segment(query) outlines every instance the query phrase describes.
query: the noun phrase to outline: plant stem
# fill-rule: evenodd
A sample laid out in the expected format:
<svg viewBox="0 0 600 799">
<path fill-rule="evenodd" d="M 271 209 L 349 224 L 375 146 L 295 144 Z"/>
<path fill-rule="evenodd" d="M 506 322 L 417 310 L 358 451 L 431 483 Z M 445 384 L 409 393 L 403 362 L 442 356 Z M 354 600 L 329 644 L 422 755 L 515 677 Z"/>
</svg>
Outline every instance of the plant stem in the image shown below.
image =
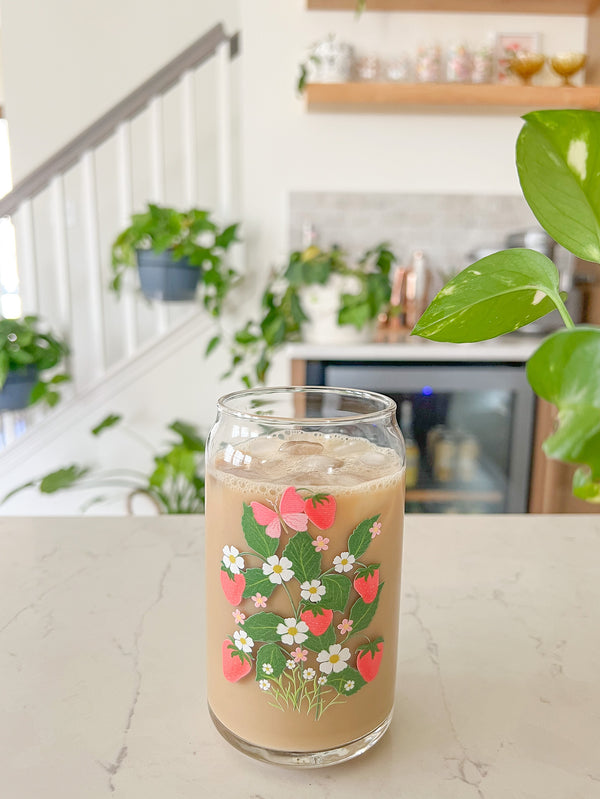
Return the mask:
<svg viewBox="0 0 600 799">
<path fill-rule="evenodd" d="M 575 325 L 570 315 L 562 298 L 559 294 L 558 296 L 552 298 L 560 314 L 564 324 L 567 329 L 573 329 Z"/>
</svg>

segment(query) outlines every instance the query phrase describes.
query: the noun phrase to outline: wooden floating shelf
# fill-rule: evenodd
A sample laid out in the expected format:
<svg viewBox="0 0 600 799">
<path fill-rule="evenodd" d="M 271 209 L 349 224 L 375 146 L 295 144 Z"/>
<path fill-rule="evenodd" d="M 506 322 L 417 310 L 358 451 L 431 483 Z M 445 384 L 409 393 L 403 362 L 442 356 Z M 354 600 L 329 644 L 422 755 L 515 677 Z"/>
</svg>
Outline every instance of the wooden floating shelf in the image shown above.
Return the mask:
<svg viewBox="0 0 600 799">
<path fill-rule="evenodd" d="M 367 10 L 374 11 L 455 12 L 467 13 L 538 14 L 591 15 L 600 7 L 600 0 L 367 0 Z M 307 8 L 311 10 L 356 10 L 356 0 L 307 0 Z"/>
<path fill-rule="evenodd" d="M 521 86 L 502 84 L 469 84 L 425 83 L 414 84 L 392 83 L 351 82 L 347 83 L 308 84 L 306 88 L 306 103 L 309 111 L 397 111 L 430 107 L 477 110 L 545 109 L 558 108 L 600 109 L 600 86 L 565 87 L 561 86 Z"/>
</svg>

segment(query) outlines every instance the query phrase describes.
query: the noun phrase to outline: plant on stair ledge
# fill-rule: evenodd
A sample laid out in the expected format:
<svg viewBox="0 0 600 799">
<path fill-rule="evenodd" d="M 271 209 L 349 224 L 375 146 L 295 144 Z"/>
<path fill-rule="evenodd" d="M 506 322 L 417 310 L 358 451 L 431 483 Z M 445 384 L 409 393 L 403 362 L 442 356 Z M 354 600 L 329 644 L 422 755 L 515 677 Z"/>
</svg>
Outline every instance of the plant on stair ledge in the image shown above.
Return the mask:
<svg viewBox="0 0 600 799">
<path fill-rule="evenodd" d="M 51 408 L 61 399 L 56 385 L 71 379 L 66 372 L 56 373 L 49 377 L 41 374 L 61 365 L 68 354 L 67 345 L 49 332 L 43 330 L 36 316 L 26 316 L 21 319 L 0 318 L 0 411 L 18 410 L 42 401 Z"/>
<path fill-rule="evenodd" d="M 186 212 L 150 203 L 146 212 L 132 215 L 132 224 L 116 236 L 111 248 L 113 276 L 111 287 L 119 295 L 127 269 L 138 267 L 141 288 L 146 298 L 167 301 L 194 301 L 200 279 L 203 304 L 212 315 L 219 316 L 226 295 L 238 276 L 237 272 L 225 262 L 225 255 L 237 238 L 238 222 L 222 229 L 214 222 L 209 211 L 193 208 Z"/>
<path fill-rule="evenodd" d="M 544 255 L 529 249 L 511 249 L 487 256 L 468 267 L 452 279 L 435 297 L 418 322 L 413 333 L 436 341 L 459 342 L 481 341 L 512 332 L 557 308 L 566 326 L 547 337 L 527 362 L 527 378 L 536 394 L 557 407 L 557 428 L 542 445 L 547 457 L 578 465 L 573 477 L 573 494 L 581 499 L 600 503 L 600 326 L 573 324 L 564 302 L 566 295 L 559 291 L 559 275 L 553 262 Z M 517 142 L 516 157 L 520 183 L 526 200 L 539 222 L 553 239 L 579 258 L 600 264 L 600 112 L 579 110 L 535 111 L 527 115 Z"/>
<path fill-rule="evenodd" d="M 170 441 L 166 450 L 153 455 L 153 466 L 149 473 L 122 467 L 102 469 L 75 463 L 34 479 L 12 490 L 1 500 L 0 505 L 25 489 L 37 487 L 42 494 L 53 494 L 66 489 L 97 490 L 120 488 L 125 490 L 127 513 L 134 514 L 134 501 L 136 497 L 146 497 L 158 514 L 191 514 L 204 512 L 205 481 L 204 476 L 204 459 L 205 441 L 192 423 L 175 421 L 168 426 L 168 430 L 176 435 L 176 441 Z M 110 414 L 90 431 L 96 437 L 120 423 L 123 418 L 117 414 Z M 137 443 L 154 452 L 154 447 L 129 426 L 121 425 L 122 432 L 129 440 L 127 446 Z M 110 497 L 99 495 L 87 500 L 81 510 L 83 512 L 93 505 L 106 501 Z"/>
</svg>

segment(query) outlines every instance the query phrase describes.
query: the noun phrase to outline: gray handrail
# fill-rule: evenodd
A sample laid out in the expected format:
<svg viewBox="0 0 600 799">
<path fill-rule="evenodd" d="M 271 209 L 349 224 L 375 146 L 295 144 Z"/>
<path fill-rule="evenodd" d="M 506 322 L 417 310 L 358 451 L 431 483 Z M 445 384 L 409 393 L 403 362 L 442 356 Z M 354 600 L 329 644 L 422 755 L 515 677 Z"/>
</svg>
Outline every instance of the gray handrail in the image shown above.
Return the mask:
<svg viewBox="0 0 600 799">
<path fill-rule="evenodd" d="M 166 91 L 174 85 L 186 70 L 197 67 L 213 55 L 221 43 L 230 41 L 230 56 L 234 57 L 238 50 L 238 33 L 230 37 L 225 33 L 224 26 L 220 22 L 122 100 L 24 178 L 4 198 L 0 199 L 0 219 L 15 212 L 22 202 L 32 197 L 44 188 L 57 174 L 61 174 L 75 164 L 85 152 L 99 146 L 113 133 L 120 124 L 132 118 L 144 108 L 152 98 Z"/>
</svg>

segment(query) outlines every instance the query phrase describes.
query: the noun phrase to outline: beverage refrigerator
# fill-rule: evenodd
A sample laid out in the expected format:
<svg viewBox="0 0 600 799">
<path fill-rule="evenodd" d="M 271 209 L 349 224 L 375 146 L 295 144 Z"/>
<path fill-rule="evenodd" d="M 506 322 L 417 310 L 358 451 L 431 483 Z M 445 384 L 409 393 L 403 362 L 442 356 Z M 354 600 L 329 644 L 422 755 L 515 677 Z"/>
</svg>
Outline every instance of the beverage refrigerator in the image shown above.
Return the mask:
<svg viewBox="0 0 600 799">
<path fill-rule="evenodd" d="M 441 513 L 527 513 L 532 460 L 535 397 L 526 380 L 524 363 L 458 363 L 434 364 L 315 361 L 307 360 L 306 365 L 306 384 L 357 388 L 380 392 L 394 398 L 398 407 L 398 420 L 407 444 L 406 507 L 408 512 Z"/>
</svg>

